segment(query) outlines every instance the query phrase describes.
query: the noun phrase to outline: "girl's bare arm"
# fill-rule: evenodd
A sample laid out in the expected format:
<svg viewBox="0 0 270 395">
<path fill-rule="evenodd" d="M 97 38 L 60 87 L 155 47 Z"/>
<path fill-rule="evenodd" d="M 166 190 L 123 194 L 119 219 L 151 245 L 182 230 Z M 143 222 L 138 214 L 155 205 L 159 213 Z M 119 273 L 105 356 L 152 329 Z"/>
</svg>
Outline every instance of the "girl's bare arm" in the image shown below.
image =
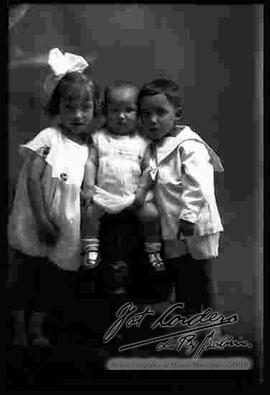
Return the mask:
<svg viewBox="0 0 270 395">
<path fill-rule="evenodd" d="M 56 229 L 50 221 L 48 217 L 45 209 L 43 195 L 41 185 L 41 178 L 45 170 L 46 164 L 43 158 L 37 156 L 33 157 L 29 171 L 28 180 L 28 191 L 29 197 L 38 226 L 41 234 L 49 234 L 53 235 L 56 233 Z"/>
</svg>

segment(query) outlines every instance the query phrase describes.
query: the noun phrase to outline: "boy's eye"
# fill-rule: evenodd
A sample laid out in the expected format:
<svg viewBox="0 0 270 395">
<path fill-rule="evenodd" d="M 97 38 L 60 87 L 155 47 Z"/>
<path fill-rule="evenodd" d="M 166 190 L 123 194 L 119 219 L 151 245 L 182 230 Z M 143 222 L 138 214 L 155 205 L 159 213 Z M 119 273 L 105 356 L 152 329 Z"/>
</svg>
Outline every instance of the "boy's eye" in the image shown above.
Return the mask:
<svg viewBox="0 0 270 395">
<path fill-rule="evenodd" d="M 161 109 L 162 110 L 158 110 L 157 113 L 158 116 L 161 116 L 165 115 L 166 111 Z"/>
</svg>

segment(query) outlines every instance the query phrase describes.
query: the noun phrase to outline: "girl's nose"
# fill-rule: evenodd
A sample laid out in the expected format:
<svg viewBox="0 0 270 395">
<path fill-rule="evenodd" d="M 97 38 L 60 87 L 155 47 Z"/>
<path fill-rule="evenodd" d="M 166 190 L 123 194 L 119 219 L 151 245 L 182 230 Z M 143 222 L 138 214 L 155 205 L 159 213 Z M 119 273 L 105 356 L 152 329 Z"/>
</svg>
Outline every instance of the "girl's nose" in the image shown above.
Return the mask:
<svg viewBox="0 0 270 395">
<path fill-rule="evenodd" d="M 76 110 L 75 113 L 75 118 L 77 119 L 81 119 L 83 115 L 82 111 L 80 110 Z"/>
</svg>

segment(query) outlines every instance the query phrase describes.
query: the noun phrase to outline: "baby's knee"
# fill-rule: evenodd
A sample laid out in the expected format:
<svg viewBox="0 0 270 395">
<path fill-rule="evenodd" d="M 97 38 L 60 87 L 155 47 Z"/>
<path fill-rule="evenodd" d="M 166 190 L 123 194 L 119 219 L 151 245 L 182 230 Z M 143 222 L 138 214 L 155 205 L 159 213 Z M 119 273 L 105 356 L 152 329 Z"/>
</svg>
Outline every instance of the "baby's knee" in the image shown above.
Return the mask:
<svg viewBox="0 0 270 395">
<path fill-rule="evenodd" d="M 153 203 L 147 202 L 137 211 L 137 216 L 140 222 L 146 223 L 151 222 L 155 222 L 159 220 L 159 213 L 157 208 Z"/>
<path fill-rule="evenodd" d="M 89 206 L 85 208 L 82 214 L 82 217 L 87 220 L 91 220 L 98 219 L 103 215 L 103 212 L 99 207 L 94 204 L 90 204 Z"/>
</svg>

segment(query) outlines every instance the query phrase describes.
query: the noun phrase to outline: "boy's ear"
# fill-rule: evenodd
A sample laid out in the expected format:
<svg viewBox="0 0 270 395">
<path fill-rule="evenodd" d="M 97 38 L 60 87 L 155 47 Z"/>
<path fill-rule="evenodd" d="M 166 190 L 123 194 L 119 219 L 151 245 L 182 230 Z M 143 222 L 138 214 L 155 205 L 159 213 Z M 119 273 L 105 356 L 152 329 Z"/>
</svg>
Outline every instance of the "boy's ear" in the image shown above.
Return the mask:
<svg viewBox="0 0 270 395">
<path fill-rule="evenodd" d="M 178 107 L 175 112 L 176 117 L 176 121 L 180 121 L 183 117 L 183 109 L 180 107 Z"/>
</svg>

